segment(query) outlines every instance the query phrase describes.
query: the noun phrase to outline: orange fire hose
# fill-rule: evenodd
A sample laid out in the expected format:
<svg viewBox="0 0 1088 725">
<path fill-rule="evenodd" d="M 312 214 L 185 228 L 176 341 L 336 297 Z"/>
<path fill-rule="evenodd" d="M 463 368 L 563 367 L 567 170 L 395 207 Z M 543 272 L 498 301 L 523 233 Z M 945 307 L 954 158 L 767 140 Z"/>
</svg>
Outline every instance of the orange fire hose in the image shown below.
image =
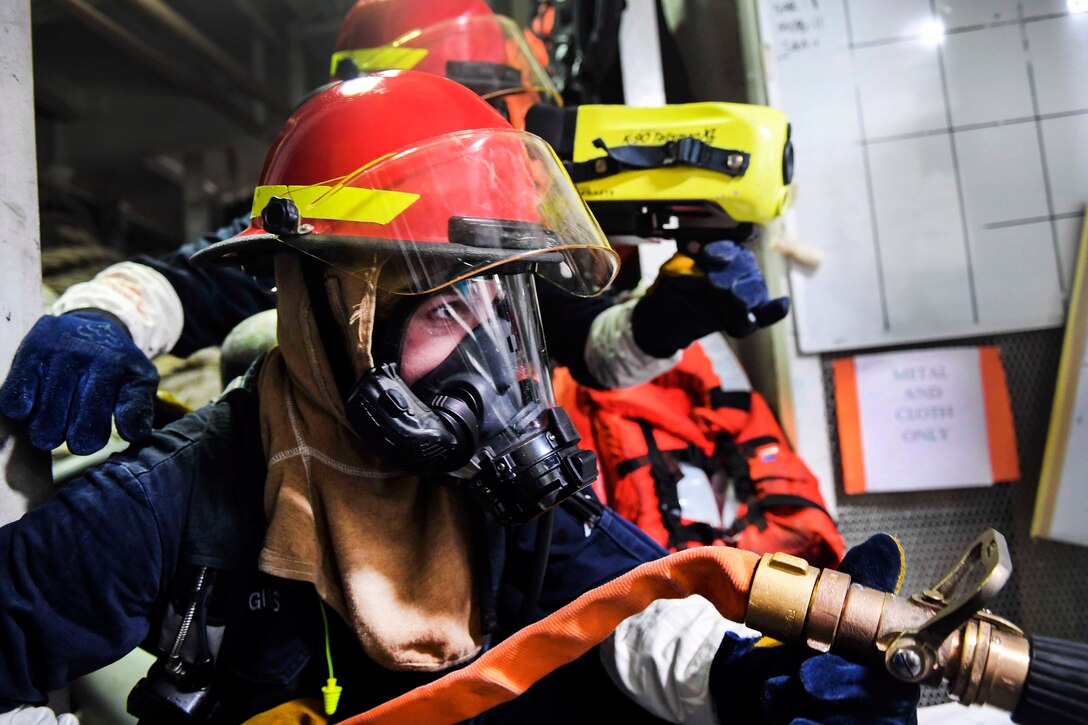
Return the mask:
<svg viewBox="0 0 1088 725">
<path fill-rule="evenodd" d="M 698 593 L 714 604 L 723 616 L 734 621 L 744 621 L 751 582 L 760 557 L 750 552 L 721 547 L 702 547 L 681 552 L 643 565 L 587 593 L 547 617 L 513 634 L 470 665 L 343 722 L 347 724 L 424 722 L 437 724 L 461 722 L 518 696 L 543 677 L 587 652 L 606 638 L 626 618 L 642 611 L 657 599 L 687 597 Z"/>
<path fill-rule="evenodd" d="M 744 623 L 782 642 L 804 643 L 815 652 L 831 652 L 868 666 L 882 668 L 901 682 L 944 686 L 961 705 L 988 705 L 1012 713 L 1014 721 L 1031 725 L 1082 725 L 1088 721 L 1088 644 L 1027 635 L 1014 624 L 984 608 L 1008 580 L 1012 566 L 1004 536 L 991 528 L 977 538 L 938 583 L 907 599 L 853 581 L 847 573 L 813 567 L 801 558 L 780 553 L 763 555 L 721 547 L 705 547 L 685 551 L 641 566 L 586 594 L 555 613 L 509 637 L 471 665 L 343 722 L 348 723 L 454 723 L 466 720 L 522 694 L 537 681 L 601 643 L 626 617 L 639 613 L 656 600 L 702 595 L 727 619 Z M 274 717 L 251 722 L 298 722 L 298 711 L 281 707 L 264 714 Z"/>
</svg>

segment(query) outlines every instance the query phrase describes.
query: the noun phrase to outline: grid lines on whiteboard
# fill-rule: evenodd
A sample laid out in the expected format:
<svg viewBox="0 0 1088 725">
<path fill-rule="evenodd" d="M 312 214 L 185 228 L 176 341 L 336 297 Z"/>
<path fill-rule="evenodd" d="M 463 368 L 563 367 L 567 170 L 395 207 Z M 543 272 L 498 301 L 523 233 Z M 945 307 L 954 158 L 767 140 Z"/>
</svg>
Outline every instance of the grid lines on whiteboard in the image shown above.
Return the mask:
<svg viewBox="0 0 1088 725">
<path fill-rule="evenodd" d="M 1088 194 L 1088 13 L 1071 14 L 1065 0 L 979 0 L 949 3 L 932 0 L 813 0 L 764 3 L 763 32 L 770 35 L 776 61 L 771 91 L 772 104 L 785 109 L 795 127 L 798 194 L 792 233 L 826 250 L 825 263 L 816 271 L 794 269 L 791 276 L 800 346 L 806 352 L 851 349 L 1056 326 L 1063 320 L 1079 226 Z M 793 14 L 814 40 L 798 44 L 796 29 L 782 19 Z"/>
</svg>

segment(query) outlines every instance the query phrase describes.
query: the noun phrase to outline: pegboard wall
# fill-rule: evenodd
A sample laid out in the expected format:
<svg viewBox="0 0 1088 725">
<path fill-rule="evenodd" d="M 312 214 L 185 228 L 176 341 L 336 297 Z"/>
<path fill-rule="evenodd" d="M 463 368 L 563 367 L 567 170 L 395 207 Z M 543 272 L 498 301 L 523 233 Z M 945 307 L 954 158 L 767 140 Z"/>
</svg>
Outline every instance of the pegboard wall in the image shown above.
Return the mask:
<svg viewBox="0 0 1088 725">
<path fill-rule="evenodd" d="M 840 530 L 849 546 L 859 543 L 875 532 L 884 531 L 897 535 L 906 552 L 907 568 L 902 591 L 913 594 L 935 582 L 984 528 L 992 527 L 1006 535 L 1014 567 L 1012 578 L 990 608 L 1020 625 L 1028 633 L 1088 641 L 1088 549 L 1063 543 L 1031 539 L 1029 534 L 1061 350 L 1062 330 L 1057 329 L 944 343 L 948 345 L 997 345 L 1006 371 L 1023 479 L 989 487 L 902 493 L 846 495 L 843 489 L 831 364 L 840 354 L 821 357 L 835 469 Z M 926 692 L 922 704 L 932 704 L 947 698 L 941 692 Z"/>
</svg>

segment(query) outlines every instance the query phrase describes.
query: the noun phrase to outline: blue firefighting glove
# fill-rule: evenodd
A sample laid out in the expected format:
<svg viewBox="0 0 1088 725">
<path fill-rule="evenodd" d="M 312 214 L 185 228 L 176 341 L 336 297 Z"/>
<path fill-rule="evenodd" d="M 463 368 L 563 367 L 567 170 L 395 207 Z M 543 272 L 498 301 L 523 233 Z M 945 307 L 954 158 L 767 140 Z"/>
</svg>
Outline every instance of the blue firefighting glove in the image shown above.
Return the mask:
<svg viewBox="0 0 1088 725">
<path fill-rule="evenodd" d="M 12 420 L 29 420 L 28 432 L 31 443 L 37 448 L 51 450 L 67 440 L 69 449 L 77 455 L 87 455 L 105 447 L 111 433 L 111 415 L 115 417 L 118 433 L 127 441 L 140 442 L 151 434 L 158 374 L 155 367 L 134 343 L 122 325 L 111 316 L 91 310 L 79 310 L 59 316 L 46 315 L 39 319 L 21 342 L 0 393 L 0 412 Z"/>
<path fill-rule="evenodd" d="M 785 317 L 789 309 L 789 298 L 770 299 L 766 284 L 752 253 L 731 241 L 719 241 L 704 245 L 695 258 L 682 254 L 675 255 L 663 265 L 655 283 L 635 307 L 632 316 L 632 330 L 635 342 L 646 353 L 661 358 L 668 357 L 706 335 L 719 330 L 735 338 L 742 338 Z"/>
<path fill-rule="evenodd" d="M 835 725 L 888 724 L 911 724 L 917 722 L 916 711 L 921 688 L 897 680 L 882 669 L 851 663 L 834 654 L 817 654 L 799 645 L 783 645 L 767 638 L 760 640 L 744 639 L 729 633 L 723 642 L 711 669 L 711 688 L 721 721 Z M 839 568 L 857 583 L 883 591 L 894 592 L 901 581 L 903 566 L 902 552 L 897 542 L 888 534 L 878 534 L 848 551 Z"/>
</svg>

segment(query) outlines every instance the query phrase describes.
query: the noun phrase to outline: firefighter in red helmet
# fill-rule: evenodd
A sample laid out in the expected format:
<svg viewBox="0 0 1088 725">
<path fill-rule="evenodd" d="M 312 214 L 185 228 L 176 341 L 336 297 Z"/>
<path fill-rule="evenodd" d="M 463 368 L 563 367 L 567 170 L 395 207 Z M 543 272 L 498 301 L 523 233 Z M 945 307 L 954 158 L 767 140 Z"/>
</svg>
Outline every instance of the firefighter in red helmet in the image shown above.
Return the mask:
<svg viewBox="0 0 1088 725">
<path fill-rule="evenodd" d="M 464 478 L 503 523 L 522 523 L 586 486 L 595 476 L 595 462 L 573 444 L 565 411 L 554 407 L 531 275 L 580 295 L 599 295 L 616 274 L 616 258 L 550 148 L 537 137 L 508 127 L 484 102 L 467 104 L 456 84 L 422 82 L 423 74 L 409 73 L 391 85 L 392 75 L 368 75 L 329 88 L 299 109 L 272 148 L 254 196 L 253 217 L 247 229 L 194 255 L 194 264 L 237 263 L 286 249 L 294 253 L 277 262 L 277 286 L 282 289 L 286 265 L 297 261 L 347 421 L 362 439 L 402 470 Z M 366 135 L 358 133 L 361 112 L 345 113 L 339 106 L 355 95 L 391 96 L 419 114 Z M 312 153 L 329 139 L 339 139 L 335 156 Z M 350 361 L 339 354 L 346 321 Z M 293 327 L 299 315 L 280 317 Z M 290 335 L 280 324 L 279 340 Z"/>
<path fill-rule="evenodd" d="M 0 662 L 0 704 L 37 701 L 69 679 L 115 660 L 144 640 L 163 657 L 129 699 L 129 708 L 146 722 L 240 722 L 288 699 L 340 692 L 339 716 L 363 711 L 475 657 L 491 641 L 519 627 L 519 602 L 529 594 L 537 515 L 590 484 L 595 469 L 551 395 L 531 280 L 540 277 L 592 294 L 605 288 L 615 271 L 615 256 L 549 148 L 534 136 L 515 130 L 485 102 L 462 86 L 430 74 L 394 71 L 337 84 L 315 95 L 293 114 L 268 152 L 249 228 L 200 252 L 195 264 L 272 264 L 278 286 L 279 342 L 233 392 L 75 482 L 32 514 L 0 531 Z M 584 499 L 555 513 L 554 526 L 570 544 L 553 548 L 531 616 L 560 606 L 592 587 L 663 552 L 632 525 Z M 552 694 L 508 707 L 509 721 L 548 721 L 579 708 L 580 698 L 554 696 L 565 688 L 583 689 L 575 667 Z M 62 588 L 37 575 L 42 572 L 68 572 Z M 636 708 L 614 689 L 617 707 Z"/>
</svg>

